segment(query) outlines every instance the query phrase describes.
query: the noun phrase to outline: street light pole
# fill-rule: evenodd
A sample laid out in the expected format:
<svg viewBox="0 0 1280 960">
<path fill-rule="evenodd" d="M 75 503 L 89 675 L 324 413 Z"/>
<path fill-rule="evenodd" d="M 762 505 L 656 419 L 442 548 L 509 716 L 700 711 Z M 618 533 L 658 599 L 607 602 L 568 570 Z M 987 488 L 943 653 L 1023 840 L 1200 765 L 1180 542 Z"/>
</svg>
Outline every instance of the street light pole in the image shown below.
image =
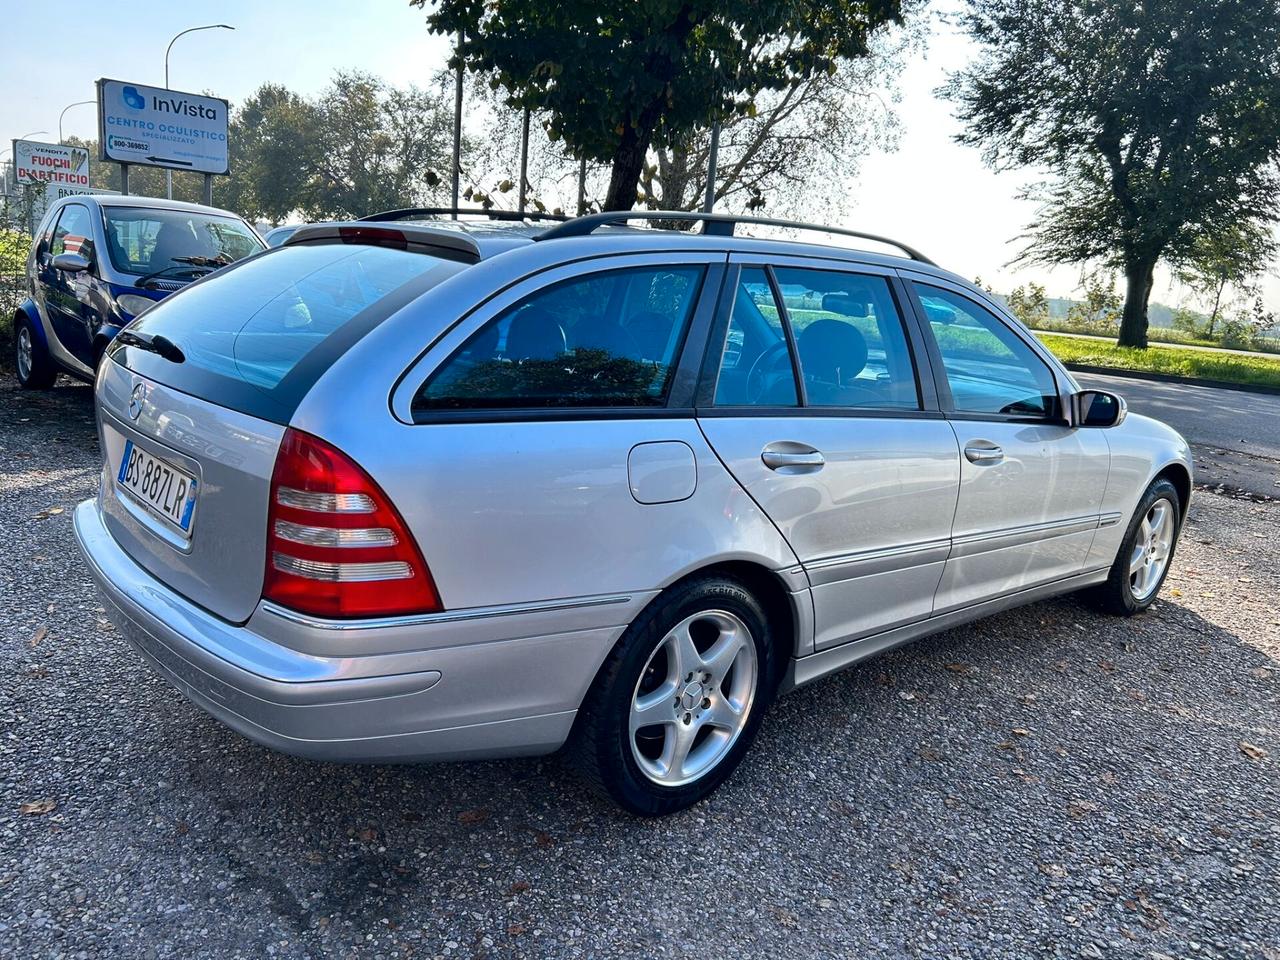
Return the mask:
<svg viewBox="0 0 1280 960">
<path fill-rule="evenodd" d="M 59 121 L 59 144 L 63 144 L 63 119 L 67 111 L 75 106 L 91 104 L 96 104 L 97 100 L 83 100 L 67 105 L 60 114 Z"/>
<path fill-rule="evenodd" d="M 206 30 L 217 29 L 235 30 L 233 26 L 225 24 L 211 24 L 189 28 L 178 33 L 171 39 L 166 49 L 164 61 L 165 88 L 169 90 L 169 55 L 173 45 L 180 37 L 189 33 Z M 166 197 L 172 200 L 172 169 L 166 169 Z"/>
</svg>

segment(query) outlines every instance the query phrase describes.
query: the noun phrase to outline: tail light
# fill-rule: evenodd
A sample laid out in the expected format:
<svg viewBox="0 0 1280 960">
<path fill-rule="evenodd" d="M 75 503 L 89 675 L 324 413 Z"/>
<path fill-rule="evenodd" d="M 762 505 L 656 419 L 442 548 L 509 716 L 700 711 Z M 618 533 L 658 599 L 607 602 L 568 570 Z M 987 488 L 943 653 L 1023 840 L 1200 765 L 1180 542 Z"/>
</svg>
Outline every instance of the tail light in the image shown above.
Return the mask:
<svg viewBox="0 0 1280 960">
<path fill-rule="evenodd" d="M 380 617 L 438 611 L 442 608 L 431 574 L 401 517 L 372 479 L 345 454 L 314 436 L 288 428 L 277 455 L 270 492 L 266 567 L 263 598 L 300 612 L 333 618 Z"/>
</svg>

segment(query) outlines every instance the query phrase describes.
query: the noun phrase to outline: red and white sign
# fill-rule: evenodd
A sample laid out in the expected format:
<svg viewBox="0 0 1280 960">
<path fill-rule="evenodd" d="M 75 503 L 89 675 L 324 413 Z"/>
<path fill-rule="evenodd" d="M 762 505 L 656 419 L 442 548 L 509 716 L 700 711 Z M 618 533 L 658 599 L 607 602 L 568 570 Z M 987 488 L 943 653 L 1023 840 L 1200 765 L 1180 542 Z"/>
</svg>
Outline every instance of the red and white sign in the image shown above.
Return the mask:
<svg viewBox="0 0 1280 960">
<path fill-rule="evenodd" d="M 14 140 L 13 145 L 15 176 L 18 183 L 31 183 L 52 184 L 87 188 L 90 182 L 89 167 L 89 152 L 85 148 L 23 140 Z"/>
</svg>

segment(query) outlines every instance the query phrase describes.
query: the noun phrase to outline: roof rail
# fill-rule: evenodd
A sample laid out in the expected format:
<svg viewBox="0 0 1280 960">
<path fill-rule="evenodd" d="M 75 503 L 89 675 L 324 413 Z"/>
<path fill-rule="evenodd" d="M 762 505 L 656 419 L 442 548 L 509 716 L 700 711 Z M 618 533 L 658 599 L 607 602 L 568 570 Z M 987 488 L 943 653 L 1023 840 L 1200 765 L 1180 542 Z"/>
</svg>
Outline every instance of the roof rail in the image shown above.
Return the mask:
<svg viewBox="0 0 1280 960">
<path fill-rule="evenodd" d="M 935 266 L 933 261 L 907 244 L 878 235 L 838 227 L 772 218 L 765 218 L 716 213 L 681 211 L 624 210 L 589 214 L 570 219 L 559 225 L 551 227 L 534 237 L 535 241 L 589 235 L 602 226 L 621 224 L 629 220 L 658 220 L 698 222 L 703 224 L 702 234 L 708 235 L 732 236 L 737 224 L 777 226 L 801 230 L 823 232 L 868 240 L 896 247 L 906 253 L 910 259 Z"/>
<path fill-rule="evenodd" d="M 572 219 L 566 215 L 546 213 L 509 211 L 479 207 L 466 208 L 460 207 L 415 207 L 384 211 L 359 218 L 363 221 L 378 222 L 396 221 L 418 217 L 431 217 L 471 215 L 486 217 L 491 220 L 508 221 L 545 220 L 563 222 Z"/>
</svg>

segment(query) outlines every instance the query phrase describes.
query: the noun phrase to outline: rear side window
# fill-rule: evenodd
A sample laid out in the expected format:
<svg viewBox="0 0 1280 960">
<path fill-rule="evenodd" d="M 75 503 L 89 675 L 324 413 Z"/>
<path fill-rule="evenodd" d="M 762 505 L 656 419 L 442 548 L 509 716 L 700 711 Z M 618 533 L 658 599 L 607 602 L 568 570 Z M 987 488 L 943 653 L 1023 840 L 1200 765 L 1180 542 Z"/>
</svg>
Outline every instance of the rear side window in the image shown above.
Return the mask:
<svg viewBox="0 0 1280 960">
<path fill-rule="evenodd" d="M 803 268 L 779 268 L 774 273 L 794 335 L 808 406 L 919 409 L 920 402 L 913 365 L 903 323 L 885 277 Z"/>
<path fill-rule="evenodd" d="M 357 244 L 321 243 L 285 246 L 212 275 L 162 301 L 133 323 L 131 330 L 143 336 L 163 335 L 181 348 L 186 360 L 176 365 L 134 347 L 128 348 L 127 365 L 164 383 L 250 414 L 273 419 L 290 415 L 305 392 L 343 351 L 401 306 L 465 266 L 420 252 Z M 267 404 L 254 403 L 254 395 L 267 399 Z"/>
<path fill-rule="evenodd" d="M 564 281 L 534 293 L 486 323 L 424 383 L 413 401 L 414 412 L 448 409 L 508 409 L 574 407 L 656 407 L 666 403 L 675 361 L 703 278 L 704 267 L 639 267 L 603 272 Z"/>
<path fill-rule="evenodd" d="M 799 402 L 787 339 L 782 320 L 782 315 L 767 275 L 762 268 L 751 267 L 742 269 L 735 297 L 715 391 L 714 403 L 719 406 L 798 406 Z"/>
</svg>

